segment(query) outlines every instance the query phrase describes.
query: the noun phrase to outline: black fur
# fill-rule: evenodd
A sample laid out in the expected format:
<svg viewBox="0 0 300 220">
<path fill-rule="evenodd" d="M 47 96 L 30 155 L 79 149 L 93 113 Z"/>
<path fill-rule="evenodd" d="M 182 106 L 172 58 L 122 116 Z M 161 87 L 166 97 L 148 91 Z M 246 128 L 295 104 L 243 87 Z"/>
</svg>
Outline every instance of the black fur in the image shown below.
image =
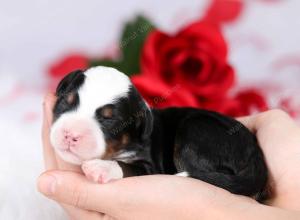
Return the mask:
<svg viewBox="0 0 300 220">
<path fill-rule="evenodd" d="M 109 158 L 117 160 L 118 153 L 128 151 L 137 153 L 126 161 L 118 160 L 125 176 L 153 174 L 174 174 L 185 171 L 192 177 L 205 181 L 225 189 L 233 193 L 249 196 L 256 196 L 260 201 L 266 187 L 268 174 L 263 155 L 255 136 L 244 126 L 236 120 L 214 112 L 190 108 L 169 108 L 161 110 L 155 109 L 150 110 L 145 104 L 141 96 L 135 88 L 131 87 L 127 97 L 120 98 L 109 105 L 113 112 L 110 118 L 103 117 L 100 113 L 102 108 L 108 106 L 99 106 L 95 113 L 95 119 L 99 122 L 99 126 L 104 134 L 107 142 L 119 143 L 124 134 L 128 135 L 130 141 L 124 146 L 118 146 L 116 153 Z M 59 85 L 56 94 L 58 99 L 54 109 L 54 118 L 56 119 L 65 112 L 73 110 L 80 104 L 77 91 L 84 82 L 84 74 L 80 71 L 75 71 L 63 79 Z M 76 98 L 72 104 L 66 102 L 66 96 L 71 93 L 75 94 Z"/>
<path fill-rule="evenodd" d="M 161 140 L 151 147 L 153 151 L 152 155 L 156 155 L 157 159 L 154 164 L 159 165 L 157 169 L 161 172 L 170 174 L 185 171 L 187 171 L 191 177 L 196 178 L 223 188 L 233 193 L 251 196 L 263 194 L 267 181 L 267 170 L 262 152 L 258 144 L 255 136 L 244 126 L 236 120 L 214 112 L 190 108 L 169 108 L 164 110 L 154 110 L 157 125 L 154 128 L 152 139 Z M 155 138 L 159 135 L 164 138 Z M 158 163 L 163 160 L 163 164 Z M 259 197 L 256 199 L 263 199 Z"/>
<path fill-rule="evenodd" d="M 75 71 L 70 73 L 64 77 L 58 85 L 56 91 L 57 101 L 54 107 L 53 113 L 54 117 L 54 120 L 58 119 L 59 116 L 66 112 L 76 109 L 80 102 L 78 95 L 78 90 L 84 82 L 85 78 L 85 76 L 81 70 L 77 70 Z M 72 92 L 74 96 L 74 100 L 72 103 L 68 103 L 67 98 Z"/>
</svg>

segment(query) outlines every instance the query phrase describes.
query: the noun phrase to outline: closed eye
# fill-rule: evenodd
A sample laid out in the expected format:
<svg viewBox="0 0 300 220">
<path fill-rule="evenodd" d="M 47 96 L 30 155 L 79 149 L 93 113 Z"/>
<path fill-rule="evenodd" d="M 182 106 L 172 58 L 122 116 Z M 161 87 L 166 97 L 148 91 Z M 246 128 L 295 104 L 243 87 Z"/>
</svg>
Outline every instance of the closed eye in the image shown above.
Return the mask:
<svg viewBox="0 0 300 220">
<path fill-rule="evenodd" d="M 65 98 L 68 104 L 70 104 L 70 105 L 74 103 L 76 99 L 76 95 L 72 92 L 72 93 L 67 94 L 66 98 Z"/>
<path fill-rule="evenodd" d="M 63 105 L 71 107 L 76 104 L 78 99 L 78 95 L 74 93 L 70 93 L 66 94 L 61 97 L 61 101 Z"/>
<path fill-rule="evenodd" d="M 72 94 L 60 95 L 62 96 L 58 97 L 56 104 L 54 108 L 54 112 L 55 118 L 57 118 L 62 114 L 68 111 L 74 110 L 78 106 L 79 102 L 79 98 L 77 94 L 73 93 Z"/>
<path fill-rule="evenodd" d="M 103 119 L 112 120 L 114 119 L 114 106 L 110 104 L 108 105 L 106 105 L 96 110 L 96 115 L 99 120 Z"/>
</svg>

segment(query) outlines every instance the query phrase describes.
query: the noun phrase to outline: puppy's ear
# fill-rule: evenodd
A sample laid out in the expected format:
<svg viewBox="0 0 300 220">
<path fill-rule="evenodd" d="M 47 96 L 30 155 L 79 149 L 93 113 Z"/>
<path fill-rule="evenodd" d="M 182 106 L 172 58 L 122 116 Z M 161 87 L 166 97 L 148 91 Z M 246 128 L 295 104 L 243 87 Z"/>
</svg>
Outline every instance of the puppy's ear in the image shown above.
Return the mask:
<svg viewBox="0 0 300 220">
<path fill-rule="evenodd" d="M 142 140 L 146 140 L 150 138 L 153 128 L 153 117 L 151 109 L 148 107 L 144 99 L 139 95 L 139 99 L 138 104 L 139 108 L 137 109 L 140 109 L 137 115 L 136 125 L 135 125 L 139 132 L 140 137 Z"/>
<path fill-rule="evenodd" d="M 78 89 L 83 83 L 85 78 L 85 75 L 84 75 L 82 70 L 77 70 L 70 73 L 63 78 L 58 85 L 56 91 L 56 96 L 60 96 Z"/>
<path fill-rule="evenodd" d="M 131 85 L 128 98 L 129 100 L 129 109 L 131 109 L 130 113 L 131 115 L 135 115 L 135 133 L 141 140 L 145 140 L 149 139 L 152 132 L 153 126 L 153 117 L 151 109 L 148 107 L 145 101 L 136 88 L 132 85 Z"/>
<path fill-rule="evenodd" d="M 149 110 L 149 107 L 144 104 L 145 105 L 144 110 L 144 119 L 142 124 L 143 130 L 142 135 L 142 139 L 145 140 L 150 138 L 153 128 L 153 117 L 152 113 L 150 108 Z"/>
</svg>

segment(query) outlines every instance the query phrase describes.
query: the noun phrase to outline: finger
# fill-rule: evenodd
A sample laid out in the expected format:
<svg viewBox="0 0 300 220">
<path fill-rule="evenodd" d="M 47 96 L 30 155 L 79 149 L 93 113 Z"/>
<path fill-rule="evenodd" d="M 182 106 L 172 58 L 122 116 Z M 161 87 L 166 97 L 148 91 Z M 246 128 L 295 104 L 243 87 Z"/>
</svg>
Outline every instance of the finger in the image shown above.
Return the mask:
<svg viewBox="0 0 300 220">
<path fill-rule="evenodd" d="M 114 202 L 118 196 L 117 190 L 110 186 L 111 184 L 105 184 L 101 185 L 92 183 L 87 180 L 84 176 L 73 172 L 59 171 L 48 171 L 40 176 L 38 180 L 38 187 L 39 191 L 49 198 L 54 200 L 60 203 L 62 203 L 83 209 L 109 214 L 113 216 L 112 214 L 117 212 L 118 208 Z"/>
<path fill-rule="evenodd" d="M 257 136 L 260 143 L 264 151 L 266 157 L 272 161 L 279 158 L 287 161 L 282 161 L 282 163 L 289 163 L 292 156 L 295 160 L 297 154 L 299 154 L 300 130 L 296 123 L 288 114 L 283 111 L 279 110 L 272 110 L 257 115 L 256 117 L 255 124 L 257 132 Z M 277 161 L 275 166 L 282 167 Z M 277 157 L 279 153 L 280 157 Z"/>
<path fill-rule="evenodd" d="M 236 119 L 240 122 L 252 132 L 255 133 L 256 131 L 256 127 L 255 120 L 256 116 L 247 116 L 243 117 L 240 117 Z"/>
<path fill-rule="evenodd" d="M 57 169 L 57 165 L 56 156 L 52 146 L 51 146 L 49 134 L 50 132 L 50 128 L 52 119 L 50 115 L 49 114 L 49 109 L 51 109 L 53 105 L 53 94 L 49 94 L 45 96 L 43 104 L 43 118 L 42 133 L 43 153 L 45 166 L 46 170 Z"/>
<path fill-rule="evenodd" d="M 293 119 L 285 112 L 281 110 L 277 109 L 272 109 L 274 110 L 271 110 L 259 113 L 258 114 L 244 117 L 237 118 L 237 120 L 241 122 L 243 124 L 249 129 L 253 132 L 256 132 L 262 128 L 266 127 L 268 125 L 276 123 L 281 125 L 280 128 L 283 131 L 287 131 L 290 129 L 296 129 L 297 131 L 297 125 Z"/>
<path fill-rule="evenodd" d="M 104 214 L 92 211 L 85 210 L 83 209 L 79 209 L 79 208 L 64 204 L 61 204 L 61 205 L 66 212 L 70 219 L 75 220 L 87 220 L 85 219 L 92 220 L 101 220 L 105 219 L 105 215 Z M 107 217 L 106 219 L 108 219 Z"/>
<path fill-rule="evenodd" d="M 72 171 L 81 172 L 80 166 L 74 165 L 73 165 L 62 160 L 55 152 L 53 147 L 50 142 L 50 129 L 52 124 L 53 118 L 53 109 L 57 98 L 52 94 L 48 94 L 45 98 L 44 103 L 44 116 L 43 135 L 44 155 L 46 167 L 46 170 L 57 169 L 67 170 Z"/>
<path fill-rule="evenodd" d="M 58 167 L 60 170 L 71 171 L 79 173 L 83 173 L 81 169 L 81 166 L 68 163 L 69 162 L 66 162 L 63 160 L 57 155 L 56 154 L 56 159 L 58 166 Z"/>
</svg>

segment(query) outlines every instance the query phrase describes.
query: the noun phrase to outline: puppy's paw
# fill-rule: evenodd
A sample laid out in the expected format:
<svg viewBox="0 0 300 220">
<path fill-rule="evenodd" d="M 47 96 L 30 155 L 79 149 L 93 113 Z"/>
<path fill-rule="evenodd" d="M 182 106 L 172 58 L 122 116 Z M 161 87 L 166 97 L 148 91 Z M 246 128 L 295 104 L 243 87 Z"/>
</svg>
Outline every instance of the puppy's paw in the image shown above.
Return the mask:
<svg viewBox="0 0 300 220">
<path fill-rule="evenodd" d="M 123 178 L 123 173 L 121 168 L 117 162 L 115 161 L 103 160 L 97 159 L 93 159 L 95 160 L 85 161 L 82 165 L 82 169 L 86 177 L 90 180 L 94 182 L 101 183 L 106 183 L 112 180 Z"/>
</svg>

